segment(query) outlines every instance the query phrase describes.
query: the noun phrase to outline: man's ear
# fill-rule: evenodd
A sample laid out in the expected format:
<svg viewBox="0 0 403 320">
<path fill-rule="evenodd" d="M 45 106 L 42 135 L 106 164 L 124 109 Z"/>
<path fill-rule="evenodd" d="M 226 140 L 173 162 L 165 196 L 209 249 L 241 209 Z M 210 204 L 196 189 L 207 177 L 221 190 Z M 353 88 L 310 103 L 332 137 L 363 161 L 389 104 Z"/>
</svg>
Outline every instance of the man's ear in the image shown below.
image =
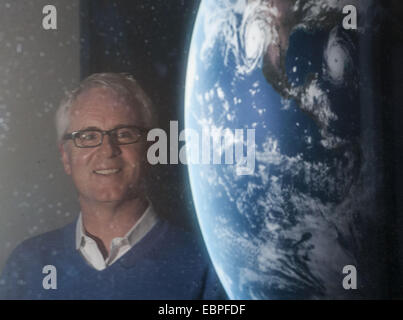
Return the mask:
<svg viewBox="0 0 403 320">
<path fill-rule="evenodd" d="M 70 158 L 68 152 L 65 147 L 63 143 L 60 143 L 59 146 L 59 151 L 61 155 L 61 160 L 63 164 L 66 174 L 71 175 L 71 169 Z"/>
</svg>

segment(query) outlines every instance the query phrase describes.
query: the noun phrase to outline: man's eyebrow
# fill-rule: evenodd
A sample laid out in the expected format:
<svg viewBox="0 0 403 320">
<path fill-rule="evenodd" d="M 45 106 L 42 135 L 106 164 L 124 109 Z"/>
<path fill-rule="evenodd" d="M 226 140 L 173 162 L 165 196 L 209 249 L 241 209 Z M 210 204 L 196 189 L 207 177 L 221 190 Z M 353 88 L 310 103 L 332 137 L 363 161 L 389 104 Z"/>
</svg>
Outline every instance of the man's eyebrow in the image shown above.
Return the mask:
<svg viewBox="0 0 403 320">
<path fill-rule="evenodd" d="M 96 130 L 103 131 L 101 129 L 97 127 L 91 126 L 92 127 L 88 127 L 78 130 L 79 131 L 92 130 Z"/>
<path fill-rule="evenodd" d="M 116 129 L 123 128 L 126 127 L 130 127 L 135 126 L 137 125 L 129 124 L 120 124 L 122 125 L 118 125 L 113 128 Z"/>
<path fill-rule="evenodd" d="M 136 125 L 130 124 L 121 124 L 119 125 L 118 125 L 111 129 L 112 130 L 122 128 L 134 126 Z M 79 130 L 79 131 L 92 130 L 96 130 L 103 131 L 103 130 L 99 128 L 94 126 L 89 126 L 91 127 L 87 127 Z"/>
</svg>

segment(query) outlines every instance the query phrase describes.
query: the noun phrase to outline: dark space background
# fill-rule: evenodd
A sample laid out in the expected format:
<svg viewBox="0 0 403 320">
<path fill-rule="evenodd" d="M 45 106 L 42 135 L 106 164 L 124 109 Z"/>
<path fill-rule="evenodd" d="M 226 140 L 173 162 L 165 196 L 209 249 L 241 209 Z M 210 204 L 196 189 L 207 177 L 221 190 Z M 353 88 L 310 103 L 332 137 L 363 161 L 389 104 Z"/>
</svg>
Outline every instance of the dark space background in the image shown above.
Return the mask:
<svg viewBox="0 0 403 320">
<path fill-rule="evenodd" d="M 379 89 L 377 105 L 378 123 L 378 129 L 380 140 L 382 161 L 383 165 L 379 168 L 383 173 L 384 177 L 383 190 L 383 201 L 382 205 L 386 213 L 385 222 L 386 245 L 383 255 L 386 260 L 388 273 L 386 276 L 389 290 L 389 297 L 403 299 L 403 5 L 401 1 L 391 0 L 393 1 L 378 1 L 384 12 L 380 25 L 379 36 L 375 39 L 373 48 L 374 62 L 374 73 L 378 75 L 376 79 L 376 84 Z"/>
<path fill-rule="evenodd" d="M 185 76 L 188 50 L 190 43 L 194 21 L 196 17 L 199 1 L 180 0 L 160 1 L 151 0 L 141 1 L 127 1 L 85 0 L 80 2 L 80 24 L 81 36 L 80 50 L 81 79 L 95 72 L 129 72 L 138 80 L 154 102 L 155 108 L 158 113 L 159 127 L 169 133 L 169 121 L 176 119 L 179 123 L 179 131 L 183 129 L 184 123 L 184 115 L 183 104 L 185 89 Z M 189 229 L 197 230 L 194 209 L 191 198 L 190 187 L 187 176 L 187 167 L 181 164 L 175 165 L 157 165 L 152 168 L 151 199 L 158 212 L 179 226 Z"/>
</svg>

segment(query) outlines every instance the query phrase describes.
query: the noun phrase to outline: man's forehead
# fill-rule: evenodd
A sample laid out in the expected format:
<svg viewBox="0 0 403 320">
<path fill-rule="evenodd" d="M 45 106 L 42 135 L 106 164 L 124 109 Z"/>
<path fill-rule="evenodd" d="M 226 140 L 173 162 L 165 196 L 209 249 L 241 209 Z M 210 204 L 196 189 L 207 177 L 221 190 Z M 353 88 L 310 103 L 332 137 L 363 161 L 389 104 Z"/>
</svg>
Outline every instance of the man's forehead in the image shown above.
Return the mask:
<svg viewBox="0 0 403 320">
<path fill-rule="evenodd" d="M 87 113 L 108 112 L 108 114 L 112 114 L 113 112 L 120 113 L 137 113 L 137 108 L 133 107 L 124 97 L 113 90 L 108 88 L 100 88 L 92 88 L 82 93 L 76 98 L 71 110 L 73 115 L 79 115 L 84 112 Z"/>
<path fill-rule="evenodd" d="M 91 88 L 78 96 L 72 107 L 70 116 L 71 116 L 70 128 L 74 127 L 75 128 L 97 123 L 106 121 L 111 125 L 115 124 L 116 121 L 120 123 L 127 123 L 140 125 L 140 120 L 137 108 L 135 108 L 131 105 L 117 93 L 111 89 L 105 88 Z"/>
<path fill-rule="evenodd" d="M 86 90 L 78 95 L 73 106 L 77 108 L 82 106 L 102 104 L 102 102 L 107 102 L 113 105 L 121 105 L 119 106 L 129 105 L 127 99 L 112 89 L 104 87 L 95 87 Z"/>
</svg>

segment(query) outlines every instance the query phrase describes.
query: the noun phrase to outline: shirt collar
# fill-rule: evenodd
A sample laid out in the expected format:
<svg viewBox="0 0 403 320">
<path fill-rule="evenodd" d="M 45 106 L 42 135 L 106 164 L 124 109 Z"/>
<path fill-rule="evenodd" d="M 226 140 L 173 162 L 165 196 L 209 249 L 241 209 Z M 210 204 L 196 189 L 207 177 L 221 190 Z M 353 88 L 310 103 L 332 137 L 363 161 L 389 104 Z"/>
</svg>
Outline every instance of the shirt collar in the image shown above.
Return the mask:
<svg viewBox="0 0 403 320">
<path fill-rule="evenodd" d="M 128 244 L 132 247 L 144 237 L 152 228 L 156 223 L 158 221 L 158 217 L 150 200 L 147 209 L 143 213 L 140 218 L 132 227 L 126 234 L 122 239 L 127 239 Z M 80 212 L 77 222 L 76 227 L 76 250 L 80 249 L 84 245 L 86 237 L 88 237 L 85 232 L 82 220 L 82 213 Z"/>
</svg>

